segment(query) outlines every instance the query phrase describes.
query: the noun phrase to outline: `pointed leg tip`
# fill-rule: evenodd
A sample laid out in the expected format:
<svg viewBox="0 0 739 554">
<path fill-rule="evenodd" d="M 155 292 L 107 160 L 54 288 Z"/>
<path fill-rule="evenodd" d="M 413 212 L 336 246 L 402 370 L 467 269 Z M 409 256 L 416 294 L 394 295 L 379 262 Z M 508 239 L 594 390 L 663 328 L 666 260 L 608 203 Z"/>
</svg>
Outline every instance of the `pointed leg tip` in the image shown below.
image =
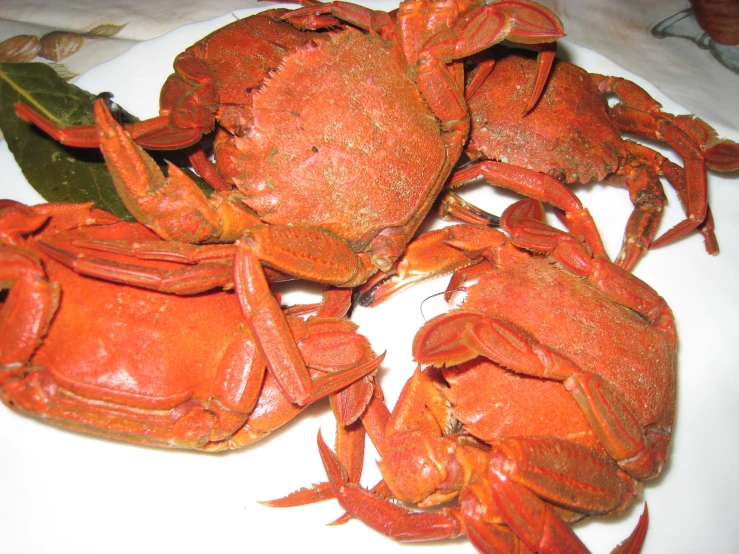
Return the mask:
<svg viewBox="0 0 739 554">
<path fill-rule="evenodd" d="M 93 113 L 100 137 L 123 137 L 128 139 L 128 135 L 112 114 L 108 105 L 108 100 L 101 96 L 96 99 L 93 105 Z"/>
<path fill-rule="evenodd" d="M 335 498 L 328 482 L 313 484 L 310 488 L 303 487 L 283 497 L 271 500 L 261 501 L 256 502 L 269 507 L 278 508 L 295 507 L 319 502 L 328 499 Z"/>
<path fill-rule="evenodd" d="M 638 521 L 636 526 L 629 536 L 612 550 L 610 554 L 637 554 L 640 552 L 644 542 L 648 528 L 649 520 L 648 507 L 646 502 L 645 502 L 643 511 Z"/>
<path fill-rule="evenodd" d="M 700 221 L 684 220 L 683 222 L 679 223 L 659 237 L 653 240 L 649 245 L 649 249 L 652 250 L 668 245 L 685 236 L 699 225 Z"/>
<path fill-rule="evenodd" d="M 326 524 L 326 526 L 336 526 L 343 525 L 350 521 L 353 517 L 352 515 L 347 512 L 345 512 L 345 513 L 335 520 Z"/>
<path fill-rule="evenodd" d="M 322 457 L 328 452 L 329 452 L 329 449 L 322 436 L 320 429 L 319 429 L 317 433 L 317 441 L 318 447 Z"/>
<path fill-rule="evenodd" d="M 323 439 L 319 429 L 317 440 L 319 451 L 323 465 L 327 475 L 329 483 L 334 495 L 338 497 L 344 485 L 348 480 L 346 471 L 334 452 L 329 448 Z"/>
</svg>

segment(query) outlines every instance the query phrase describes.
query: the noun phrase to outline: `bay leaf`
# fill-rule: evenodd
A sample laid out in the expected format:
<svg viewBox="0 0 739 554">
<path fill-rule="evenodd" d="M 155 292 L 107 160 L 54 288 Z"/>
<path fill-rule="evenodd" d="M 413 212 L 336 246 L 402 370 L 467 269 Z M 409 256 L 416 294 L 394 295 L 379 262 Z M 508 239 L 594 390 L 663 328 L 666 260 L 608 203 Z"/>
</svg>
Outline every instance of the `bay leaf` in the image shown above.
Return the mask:
<svg viewBox="0 0 739 554">
<path fill-rule="evenodd" d="M 0 63 L 0 126 L 8 145 L 24 175 L 34 189 L 48 202 L 82 202 L 93 201 L 97 207 L 104 209 L 124 219 L 132 220 L 116 191 L 99 149 L 74 148 L 62 145 L 32 125 L 21 120 L 15 115 L 14 104 L 20 100 L 38 110 L 62 127 L 93 124 L 92 107 L 95 96 L 65 81 L 48 65 L 39 63 Z M 184 153 L 166 152 L 166 158 L 180 165 L 187 165 Z M 133 122 L 137 119 L 121 108 L 116 117 L 123 122 Z M 208 195 L 213 190 L 191 172 L 187 172 Z M 158 153 L 153 156 L 166 173 L 163 153 Z"/>
</svg>

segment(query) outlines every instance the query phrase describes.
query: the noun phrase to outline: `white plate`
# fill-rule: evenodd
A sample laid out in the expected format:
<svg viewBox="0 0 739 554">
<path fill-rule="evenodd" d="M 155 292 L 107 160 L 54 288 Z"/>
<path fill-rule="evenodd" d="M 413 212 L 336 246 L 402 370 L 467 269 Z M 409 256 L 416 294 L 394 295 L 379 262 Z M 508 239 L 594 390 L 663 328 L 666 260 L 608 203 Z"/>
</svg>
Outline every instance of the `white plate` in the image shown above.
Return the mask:
<svg viewBox="0 0 739 554">
<path fill-rule="evenodd" d="M 300 508 L 278 510 L 264 507 L 257 500 L 273 498 L 325 478 L 314 441 L 319 427 L 330 443 L 334 421 L 322 402 L 261 444 L 221 456 L 131 446 L 69 433 L 0 408 L 0 531 L 4 552 L 124 552 L 247 552 L 259 548 L 260 552 L 312 551 L 370 553 L 419 551 L 418 547 L 454 552 L 474 552 L 467 540 L 456 540 L 416 547 L 394 543 L 355 520 L 339 528 L 324 526 L 342 512 L 334 500 Z M 737 455 L 739 410 L 737 373 L 739 294 L 734 284 L 739 268 L 739 185 L 711 174 L 710 197 L 722 251 L 719 257 L 708 257 L 698 234 L 647 255 L 635 272 L 656 288 L 673 307 L 680 335 L 678 412 L 671 456 L 662 476 L 644 487 L 652 518 L 644 552 L 732 552 L 739 543 L 737 527 L 739 483 L 734 465 Z M 160 38 L 138 45 L 119 58 L 95 68 L 76 82 L 91 92 L 114 91 L 116 100 L 141 118 L 156 115 L 159 88 L 170 71 L 175 55 L 207 33 L 234 20 L 232 15 L 180 28 Z M 444 288 L 444 279 L 406 292 L 397 299 L 374 310 L 358 309 L 353 317 L 378 351 L 388 350 L 381 378 L 391 406 L 414 367 L 409 350 L 413 333 L 423 322 L 419 307 L 424 298 Z M 577 191 L 598 222 L 610 254 L 618 251 L 630 204 L 625 190 L 598 186 Z M 625 518 L 578 524 L 577 531 L 594 552 L 607 552 L 629 534 L 642 508 L 638 505 Z M 563 47 L 575 62 L 593 72 L 626 76 L 643 86 L 672 113 L 686 113 L 656 89 L 593 52 L 568 44 Z M 38 201 L 5 149 L 0 158 L 3 196 L 31 202 Z M 500 213 L 512 197 L 487 187 L 478 187 L 466 196 L 495 213 Z M 673 193 L 660 232 L 682 219 L 682 211 Z M 369 449 L 364 480 L 367 485 L 377 482 L 376 453 Z M 424 304 L 426 318 L 443 309 L 439 299 Z M 386 2 L 380 8 L 392 8 L 395 4 Z"/>
</svg>

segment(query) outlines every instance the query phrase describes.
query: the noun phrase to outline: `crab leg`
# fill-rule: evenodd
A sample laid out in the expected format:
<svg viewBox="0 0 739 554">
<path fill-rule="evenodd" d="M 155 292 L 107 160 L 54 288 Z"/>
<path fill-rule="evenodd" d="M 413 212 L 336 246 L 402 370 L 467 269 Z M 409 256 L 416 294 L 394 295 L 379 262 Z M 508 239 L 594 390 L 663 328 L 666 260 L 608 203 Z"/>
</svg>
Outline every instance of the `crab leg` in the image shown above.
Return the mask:
<svg viewBox="0 0 739 554">
<path fill-rule="evenodd" d="M 160 115 L 150 119 L 125 125 L 126 130 L 133 140 L 142 147 L 157 150 L 176 150 L 195 145 L 205 134 L 213 131 L 215 124 L 215 109 L 217 105 L 213 71 L 203 60 L 188 50 L 176 57 L 173 65 L 175 71 L 167 80 L 162 89 Z M 70 147 L 95 148 L 100 146 L 100 139 L 96 125 L 77 126 L 62 128 L 49 117 L 25 104 L 18 102 L 15 106 L 16 115 L 21 119 L 38 127 L 55 140 Z M 100 96 L 99 100 L 107 101 L 112 96 L 108 93 Z M 184 99 L 175 104 L 180 97 Z"/>
<path fill-rule="evenodd" d="M 389 13 L 378 10 L 373 10 L 369 8 L 348 2 L 336 1 L 327 3 L 301 0 L 287 0 L 292 3 L 297 3 L 304 7 L 289 12 L 282 17 L 288 20 L 297 27 L 308 30 L 315 30 L 336 25 L 339 21 L 353 25 L 363 29 L 370 30 L 380 33 L 384 27 L 394 24 L 394 20 Z"/>
<path fill-rule="evenodd" d="M 567 506 L 573 496 L 579 499 L 577 508 L 588 513 L 603 513 L 626 506 L 636 492 L 628 478 L 621 477 L 614 463 L 591 453 L 585 448 L 558 440 L 508 440 L 494 445 L 490 462 L 477 467 L 465 465 L 464 471 L 451 469 L 455 463 L 465 464 L 465 452 L 469 449 L 467 461 L 475 459 L 474 450 L 455 440 L 454 436 L 442 437 L 438 425 L 431 422 L 441 413 L 429 417 L 432 411 L 446 409 L 437 405 L 438 392 L 424 385 L 426 377 L 418 370 L 402 390 L 400 413 L 392 415 L 386 429 L 385 460 L 398 458 L 397 463 L 404 464 L 403 456 L 414 450 L 433 458 L 427 461 L 434 468 L 443 458 L 448 475 L 464 475 L 469 479 L 480 478 L 465 488 L 466 483 L 453 483 L 464 489 L 457 509 L 445 509 L 440 513 L 411 511 L 347 480 L 344 469 L 334 453 L 330 451 L 318 433 L 319 451 L 332 488 L 342 507 L 377 531 L 400 541 L 415 541 L 453 538 L 464 532 L 481 552 L 576 552 L 584 554 L 588 552 L 582 542 L 538 494 Z M 642 540 L 646 521 L 644 516 L 625 544 L 633 547 L 627 552 L 637 552 Z M 435 441 L 442 445 L 438 452 L 443 457 L 435 459 Z M 403 446 L 393 453 L 392 443 Z M 478 465 L 489 457 L 481 456 L 477 458 Z M 626 552 L 621 545 L 613 552 Z M 552 469 L 552 459 L 558 466 Z"/>
<path fill-rule="evenodd" d="M 195 143 L 202 137 L 202 133 L 188 129 L 178 129 L 176 133 L 168 126 L 163 126 L 168 123 L 168 118 L 162 116 L 145 121 L 125 125 L 126 130 L 137 143 L 148 149 L 173 150 L 191 147 L 191 151 L 188 157 L 193 167 L 205 181 L 216 190 L 223 192 L 230 190 L 230 185 L 223 180 L 217 172 L 214 166 L 207 157 L 201 146 Z M 15 105 L 16 115 L 21 119 L 38 127 L 53 139 L 67 146 L 83 148 L 98 148 L 101 144 L 97 125 L 92 125 L 68 127 L 61 127 L 51 119 L 33 108 L 18 101 Z M 162 141 L 163 130 L 166 130 L 166 140 Z M 158 138 L 154 141 L 146 139 L 153 135 Z"/>
<path fill-rule="evenodd" d="M 446 292 L 454 290 L 467 279 L 486 271 L 486 265 L 480 262 L 484 259 L 492 260 L 497 265 L 513 262 L 525 254 L 511 245 L 506 236 L 494 229 L 477 225 L 458 225 L 422 234 L 409 244 L 409 248 L 396 264 L 396 270 L 389 275 L 370 281 L 360 289 L 359 302 L 369 305 L 377 304 L 413 284 L 454 272 Z M 510 206 L 500 218 L 501 226 L 511 233 L 515 243 L 527 249 L 549 254 L 571 271 L 588 279 L 612 299 L 637 311 L 654 320 L 658 320 L 668 329 L 672 328 L 671 318 L 664 302 L 655 291 L 623 269 L 605 260 L 595 259 L 584 245 L 572 236 L 542 222 L 544 214 L 540 203 L 534 200 L 523 200 Z"/>
<path fill-rule="evenodd" d="M 311 379 L 285 319 L 270 290 L 258 259 L 243 242 L 238 242 L 233 281 L 246 321 L 254 330 L 257 341 L 271 372 L 284 394 L 292 401 L 300 405 L 305 405 L 342 389 L 374 371 L 385 356 L 380 356 L 357 367 L 335 372 L 316 379 Z"/>
<path fill-rule="evenodd" d="M 0 289 L 10 289 L 0 312 L 0 384 L 14 373 L 11 368 L 4 366 L 20 360 L 29 359 L 41 341 L 56 310 L 59 299 L 59 290 L 45 278 L 44 272 L 39 262 L 19 249 L 4 245 L 0 250 Z"/>
<path fill-rule="evenodd" d="M 683 169 L 652 149 L 631 141 L 624 141 L 627 156 L 616 173 L 607 177 L 606 182 L 623 185 L 628 189 L 634 208 L 627 223 L 622 246 L 616 264 L 630 271 L 638 260 L 645 254 L 653 240 L 661 218 L 666 199 L 659 177 L 663 175 L 678 193 L 684 205 L 688 205 L 685 196 L 685 173 Z M 706 246 L 710 253 L 717 254 L 718 246 L 714 235 L 711 240 L 706 236 Z"/>
<path fill-rule="evenodd" d="M 501 217 L 501 226 L 510 233 L 517 244 L 526 249 L 546 253 L 574 274 L 586 278 L 611 299 L 640 313 L 656 326 L 671 334 L 675 333 L 672 315 L 665 301 L 648 285 L 625 270 L 606 260 L 594 259 L 581 242 L 570 235 L 543 223 L 543 209 L 539 202 L 532 200 L 522 200 L 506 209 Z"/>
<path fill-rule="evenodd" d="M 100 140 L 96 124 L 82 126 L 62 127 L 51 118 L 39 111 L 21 102 L 16 102 L 15 107 L 15 114 L 21 119 L 36 126 L 56 141 L 68 146 L 83 148 L 96 148 L 100 146 Z M 145 138 L 153 131 L 157 132 L 166 127 L 167 118 L 163 115 L 155 118 L 141 122 L 125 124 L 126 130 L 138 143 L 147 148 L 176 149 L 192 145 L 199 139 L 201 135 L 190 137 L 189 130 L 185 137 L 174 136 L 171 143 L 148 142 Z"/>
<path fill-rule="evenodd" d="M 425 98 L 436 113 L 442 114 L 446 112 L 445 104 L 450 100 L 451 89 L 446 86 L 438 87 L 434 85 L 448 80 L 449 74 L 444 64 L 463 59 L 492 46 L 506 39 L 523 44 L 536 44 L 553 42 L 564 35 L 561 23 L 555 15 L 543 6 L 524 0 L 510 0 L 488 5 L 471 6 L 460 13 L 450 14 L 457 18 L 449 28 L 438 31 L 426 40 L 432 15 L 427 12 L 427 2 L 408 1 L 401 4 L 396 15 L 408 63 L 412 66 L 418 64 L 419 82 Z M 285 17 L 290 20 L 304 18 L 311 15 L 328 14 L 364 29 L 380 32 L 394 23 L 392 18 L 374 10 L 346 2 L 331 2 L 302 8 L 289 13 Z M 525 111 L 527 112 L 534 106 L 542 91 L 554 59 L 554 49 L 545 49 L 540 56 L 540 64 L 535 86 Z M 463 97 L 456 90 L 451 96 Z M 419 76 L 425 73 L 431 76 L 424 79 Z M 434 4 L 433 9 L 438 10 L 439 6 Z"/>
<path fill-rule="evenodd" d="M 157 291 L 183 295 L 200 293 L 221 287 L 229 290 L 233 285 L 233 248 L 230 258 L 220 261 L 207 261 L 193 265 L 179 266 L 169 269 L 150 267 L 145 265 L 127 264 L 103 258 L 95 258 L 70 250 L 63 245 L 40 241 L 37 246 L 43 253 L 83 275 Z M 113 243 L 110 249 L 106 248 L 106 242 L 100 241 L 94 244 L 96 249 L 113 252 L 120 251 L 120 243 Z M 74 246 L 90 247 L 86 241 L 80 241 L 81 244 Z M 149 259 L 157 259 L 150 255 Z"/>
<path fill-rule="evenodd" d="M 311 369 L 311 376 L 315 378 L 322 372 L 332 372 L 361 365 L 375 358 L 366 338 L 356 333 L 356 325 L 343 318 L 346 304 L 334 297 L 345 296 L 343 290 L 337 293 L 327 292 L 315 315 L 306 321 L 294 317 L 289 320 L 292 335 L 305 362 Z M 358 418 L 364 418 L 369 409 L 368 404 L 383 396 L 374 378 L 366 377 L 346 388 L 328 397 L 337 421 L 336 434 L 336 447 L 342 461 L 350 470 L 350 474 L 354 480 L 358 480 L 361 474 L 364 452 L 365 431 Z M 268 373 L 263 386 L 260 400 L 241 429 L 232 437 L 231 442 L 244 445 L 264 436 L 296 415 L 301 410 L 283 394 L 272 375 Z M 325 498 L 328 487 L 315 486 L 310 490 L 303 489 L 284 499 L 265 504 L 277 506 L 293 506 L 317 501 Z"/>
<path fill-rule="evenodd" d="M 639 492 L 630 479 L 624 476 L 612 462 L 595 454 L 586 447 L 560 439 L 546 438 L 528 439 L 510 438 L 493 445 L 489 467 L 483 479 L 467 489 L 460 499 L 467 527 L 486 528 L 491 536 L 499 535 L 499 526 L 491 523 L 502 520 L 531 551 L 543 553 L 576 552 L 584 554 L 589 552 L 583 543 L 546 500 L 560 506 L 591 514 L 620 512 L 630 505 L 633 497 Z M 644 515 L 629 538 L 612 552 L 638 552 L 648 519 Z M 572 498 L 577 498 L 576 506 L 572 504 Z"/>
<path fill-rule="evenodd" d="M 445 509 L 441 513 L 429 512 L 413 512 L 374 494 L 359 486 L 346 481 L 340 464 L 334 453 L 329 450 L 319 433 L 318 440 L 319 451 L 332 487 L 342 507 L 377 531 L 396 540 L 403 541 L 420 541 L 455 538 L 465 530 L 471 540 L 481 552 L 496 552 L 521 553 L 526 551 L 520 541 L 505 526 L 485 523 L 473 512 L 481 513 L 484 509 L 473 495 L 467 494 L 462 509 Z M 571 543 L 581 547 L 567 551 L 585 553 L 587 551 L 577 537 L 570 531 Z M 559 553 L 562 542 L 556 545 Z M 547 552 L 551 550 L 542 549 L 536 551 Z"/>
<path fill-rule="evenodd" d="M 682 157 L 685 169 L 685 189 L 680 193 L 687 218 L 649 244 L 654 248 L 668 244 L 698 227 L 706 219 L 708 207 L 706 166 L 720 170 L 729 170 L 739 168 L 739 145 L 727 140 L 716 143 L 714 131 L 700 120 L 667 114 L 661 111 L 661 105 L 635 84 L 622 78 L 593 75 L 593 80 L 601 92 L 615 94 L 622 101 L 609 109 L 609 117 L 621 131 L 666 142 Z M 711 253 L 710 245 L 707 241 L 707 250 Z"/>
<path fill-rule="evenodd" d="M 343 470 L 336 456 L 327 446 L 319 433 L 318 438 L 319 451 L 332 488 L 342 507 L 374 529 L 397 540 L 413 541 L 453 538 L 461 533 L 461 522 L 447 513 L 434 513 L 412 512 L 372 494 L 360 486 L 346 481 Z"/>
<path fill-rule="evenodd" d="M 374 394 L 361 415 L 361 421 L 357 421 L 348 426 L 337 424 L 336 429 L 336 456 L 347 481 L 358 487 L 363 463 L 365 436 L 369 435 L 378 451 L 382 454 L 381 439 L 386 427 L 389 413 L 380 394 Z M 271 507 L 293 507 L 317 502 L 337 497 L 330 482 L 322 482 L 312 485 L 310 489 L 302 488 L 281 498 L 259 502 Z M 390 494 L 383 480 L 375 488 L 380 495 L 383 490 L 386 496 Z M 330 400 L 334 409 L 338 398 L 331 396 Z M 347 517 L 343 516 L 334 523 L 341 523 Z M 338 413 L 334 411 L 338 422 L 340 421 Z M 355 383 L 348 390 L 357 386 Z M 379 392 L 379 386 L 375 389 Z"/>
<path fill-rule="evenodd" d="M 582 236 L 596 257 L 609 260 L 592 216 L 573 192 L 560 182 L 548 175 L 503 163 L 488 160 L 471 165 L 455 172 L 448 182 L 447 188 L 456 188 L 478 179 L 481 175 L 490 185 L 502 187 L 551 205 L 564 212 L 563 220 L 569 230 L 577 236 Z"/>
<path fill-rule="evenodd" d="M 448 30 L 437 33 L 425 44 L 418 57 L 419 65 L 425 64 L 431 57 L 446 62 L 462 59 L 473 55 L 505 40 L 528 45 L 539 45 L 543 43 L 551 43 L 564 36 L 562 25 L 558 18 L 546 8 L 538 4 L 524 0 L 504 0 L 495 4 L 475 6 L 464 11 L 462 15 Z M 534 87 L 523 113 L 529 112 L 537 102 L 544 88 L 555 57 L 554 47 L 539 48 L 539 63 Z"/>
<path fill-rule="evenodd" d="M 390 414 L 385 404 L 379 385 L 375 379 L 375 389 L 367 405 L 362 408 L 361 421 L 356 421 L 350 425 L 340 425 L 341 417 L 336 405 L 341 401 L 340 395 L 357 388 L 362 382 L 356 383 L 344 391 L 330 398 L 338 423 L 336 429 L 336 455 L 348 481 L 355 484 L 359 482 L 363 463 L 365 435 L 369 436 L 380 455 L 384 453 L 382 440 Z M 316 502 L 336 497 L 330 481 L 315 484 L 309 489 L 302 488 L 279 499 L 261 502 L 262 504 L 273 507 L 292 507 Z M 384 481 L 380 481 L 374 490 L 386 497 L 390 494 Z M 333 523 L 338 524 L 349 518 L 346 514 Z"/>
<path fill-rule="evenodd" d="M 401 257 L 395 263 L 392 270 L 384 273 L 379 272 L 358 288 L 357 303 L 364 306 L 376 306 L 408 287 L 448 274 L 453 274 L 445 295 L 445 300 L 449 301 L 452 291 L 461 286 L 465 280 L 472 278 L 481 271 L 487 271 L 487 265 L 480 263 L 485 256 L 484 252 L 491 248 L 490 234 L 482 230 L 485 227 L 497 227 L 501 219 L 467 202 L 455 193 L 447 191 L 442 194 L 438 212 L 443 219 L 467 222 L 471 226 L 453 226 L 427 232 L 417 236 L 409 243 Z M 453 244 L 458 239 L 457 232 L 464 228 L 474 235 L 473 226 L 481 229 L 482 238 L 478 242 L 480 249 L 474 246 L 462 247 Z"/>
<path fill-rule="evenodd" d="M 125 124 L 125 129 L 133 140 L 142 147 L 157 150 L 176 150 L 195 145 L 205 133 L 213 131 L 215 124 L 214 114 L 216 103 L 213 72 L 203 61 L 188 51 L 179 54 L 174 63 L 175 73 L 168 78 L 161 93 L 162 103 L 159 116 L 143 121 Z M 15 106 L 15 113 L 21 119 L 38 127 L 55 140 L 68 146 L 86 148 L 96 148 L 101 145 L 97 125 L 83 125 L 63 128 L 49 116 L 19 101 Z M 104 92 L 98 99 L 107 102 L 112 94 Z M 171 103 L 181 95 L 186 100 L 176 106 Z"/>
<path fill-rule="evenodd" d="M 410 242 L 404 254 L 398 259 L 390 272 L 377 274 L 360 287 L 356 302 L 363 306 L 376 306 L 409 287 L 448 274 L 455 273 L 465 267 L 472 266 L 480 261 L 480 257 L 447 244 L 450 227 L 421 234 Z M 450 285 L 450 289 L 457 285 Z"/>
<path fill-rule="evenodd" d="M 480 471 L 485 467 L 484 455 L 480 449 L 462 444 L 457 446 L 455 439 L 443 437 L 440 425 L 447 415 L 448 408 L 432 382 L 418 367 L 404 387 L 398 402 L 399 410 L 390 415 L 383 403 L 370 404 L 372 408 L 363 420 L 381 455 L 380 469 L 389 464 L 406 463 L 417 468 L 428 458 L 431 465 L 435 465 L 436 458 L 446 460 L 450 452 L 464 451 L 459 458 L 472 465 L 453 473 L 468 475 L 473 465 Z M 412 512 L 386 500 L 385 495 L 377 496 L 355 484 L 347 482 L 345 470 L 333 452 L 327 448 L 319 433 L 318 440 L 319 450 L 333 491 L 343 508 L 380 532 L 399 540 L 423 540 L 457 537 L 462 531 L 460 519 L 447 511 L 441 514 Z M 429 491 L 418 491 L 413 477 L 401 478 L 385 483 L 396 497 L 408 501 L 420 501 Z M 448 499 L 457 493 L 442 493 L 440 498 Z"/>
</svg>

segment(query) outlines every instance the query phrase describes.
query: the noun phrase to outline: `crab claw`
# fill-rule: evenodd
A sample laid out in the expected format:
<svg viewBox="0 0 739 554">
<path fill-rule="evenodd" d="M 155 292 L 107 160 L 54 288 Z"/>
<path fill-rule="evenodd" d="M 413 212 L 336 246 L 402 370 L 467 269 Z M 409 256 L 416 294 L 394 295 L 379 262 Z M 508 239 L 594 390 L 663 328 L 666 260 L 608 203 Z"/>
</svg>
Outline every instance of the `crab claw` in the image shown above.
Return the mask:
<svg viewBox="0 0 739 554">
<path fill-rule="evenodd" d="M 444 61 L 448 61 L 469 57 L 505 40 L 527 45 L 539 51 L 539 63 L 535 84 L 523 113 L 528 113 L 537 103 L 545 86 L 555 58 L 556 48 L 555 41 L 565 36 L 561 21 L 553 12 L 537 3 L 524 0 L 504 1 L 492 4 L 472 7 L 463 12 L 458 19 L 448 30 L 438 33 L 428 41 L 419 59 L 423 60 L 425 53 Z"/>
<path fill-rule="evenodd" d="M 460 533 L 460 522 L 447 513 L 419 512 L 411 512 L 394 503 L 375 495 L 360 486 L 347 481 L 345 470 L 334 453 L 327 447 L 319 431 L 317 439 L 320 455 L 332 489 L 342 507 L 353 516 L 358 518 L 377 531 L 396 540 L 405 541 L 427 540 L 457 537 Z"/>
</svg>

